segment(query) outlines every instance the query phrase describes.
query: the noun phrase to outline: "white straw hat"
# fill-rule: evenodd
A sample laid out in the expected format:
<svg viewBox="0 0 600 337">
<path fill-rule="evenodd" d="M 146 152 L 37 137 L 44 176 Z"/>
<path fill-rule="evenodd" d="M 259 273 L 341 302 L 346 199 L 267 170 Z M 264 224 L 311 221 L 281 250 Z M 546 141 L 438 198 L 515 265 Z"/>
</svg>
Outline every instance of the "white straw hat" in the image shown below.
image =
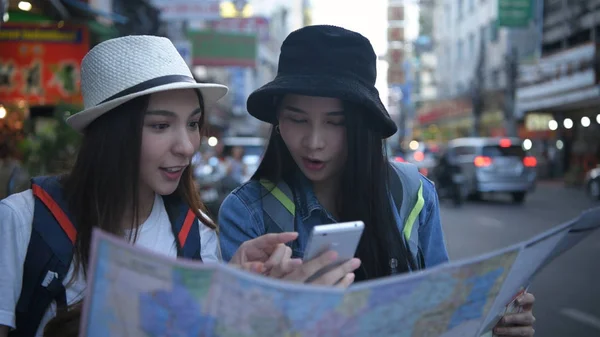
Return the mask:
<svg viewBox="0 0 600 337">
<path fill-rule="evenodd" d="M 202 94 L 206 110 L 213 105 L 227 93 L 228 89 L 224 85 L 208 83 L 197 83 L 188 66 L 170 40 L 164 37 L 135 35 L 112 39 L 102 42 L 89 51 L 82 61 L 81 70 L 81 88 L 84 104 L 84 110 L 71 116 L 65 121 L 76 130 L 81 131 L 97 118 L 114 108 L 137 97 L 163 91 L 178 89 L 196 89 Z"/>
</svg>

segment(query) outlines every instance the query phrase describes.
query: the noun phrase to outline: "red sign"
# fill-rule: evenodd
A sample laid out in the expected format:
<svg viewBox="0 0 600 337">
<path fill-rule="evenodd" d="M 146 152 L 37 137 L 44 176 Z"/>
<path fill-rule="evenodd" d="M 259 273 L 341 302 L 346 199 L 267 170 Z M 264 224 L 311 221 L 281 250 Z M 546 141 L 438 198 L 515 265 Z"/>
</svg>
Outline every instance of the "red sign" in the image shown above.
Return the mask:
<svg viewBox="0 0 600 337">
<path fill-rule="evenodd" d="M 220 12 L 220 0 L 152 0 L 151 4 L 159 10 L 161 19 L 165 21 L 201 20 L 217 20 L 221 17 Z"/>
<path fill-rule="evenodd" d="M 71 104 L 82 104 L 82 99 L 80 92 L 80 69 L 81 61 L 89 49 L 89 40 L 87 28 L 82 26 L 64 26 L 60 29 L 55 26 L 24 24 L 14 24 L 8 23 L 3 25 L 0 31 L 0 84 L 0 102 L 18 102 L 24 100 L 30 105 L 54 105 L 60 102 Z"/>
<path fill-rule="evenodd" d="M 404 27 L 389 27 L 388 30 L 388 43 L 391 42 L 404 42 L 405 38 L 404 33 Z"/>
<path fill-rule="evenodd" d="M 471 112 L 472 108 L 470 101 L 461 99 L 439 102 L 424 106 L 417 113 L 419 124 L 425 124 L 432 123 L 444 118 L 453 117 L 465 116 Z"/>
<path fill-rule="evenodd" d="M 251 17 L 249 18 L 225 18 L 218 20 L 208 22 L 209 27 L 215 31 L 224 32 L 232 32 L 243 33 L 256 34 L 260 41 L 269 41 L 269 24 L 268 19 L 261 17 Z"/>
<path fill-rule="evenodd" d="M 390 49 L 392 48 L 388 49 L 389 55 L 389 59 L 390 67 L 398 67 L 402 68 L 403 67 L 404 57 L 404 51 L 401 49 L 395 48 L 397 49 Z"/>
<path fill-rule="evenodd" d="M 388 21 L 404 21 L 404 4 L 394 4 L 388 6 Z"/>
</svg>

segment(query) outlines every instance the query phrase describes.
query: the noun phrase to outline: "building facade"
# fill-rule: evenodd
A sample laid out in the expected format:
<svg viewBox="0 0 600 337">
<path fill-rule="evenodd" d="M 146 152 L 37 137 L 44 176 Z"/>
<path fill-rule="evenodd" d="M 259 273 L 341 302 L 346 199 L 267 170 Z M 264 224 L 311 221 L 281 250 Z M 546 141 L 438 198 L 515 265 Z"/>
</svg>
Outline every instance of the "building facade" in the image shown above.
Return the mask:
<svg viewBox="0 0 600 337">
<path fill-rule="evenodd" d="M 268 26 L 266 33 L 259 39 L 257 49 L 257 58 L 255 67 L 244 69 L 242 74 L 232 74 L 228 82 L 239 92 L 233 93 L 237 98 L 236 107 L 232 116 L 228 121 L 228 136 L 253 136 L 260 135 L 266 137 L 270 129 L 270 125 L 262 122 L 249 115 L 246 109 L 246 100 L 251 92 L 270 81 L 276 76 L 281 45 L 287 36 L 293 31 L 302 27 L 309 22 L 310 14 L 310 3 L 306 0 L 252 0 L 248 2 L 252 7 L 254 16 L 265 18 Z M 241 76 L 236 81 L 235 76 Z M 240 81 L 244 85 L 239 85 Z"/>
<path fill-rule="evenodd" d="M 502 0 L 442 0 L 424 3 L 420 12 L 431 12 L 432 22 L 432 41 L 435 60 L 434 82 L 436 87 L 436 98 L 425 100 L 417 112 L 417 134 L 442 142 L 449 139 L 473 134 L 473 97 L 481 97 L 483 101 L 481 125 L 477 131 L 481 136 L 498 136 L 506 134 L 503 115 L 505 108 L 504 93 L 509 83 L 507 67 L 507 56 L 510 50 L 516 50 L 516 58 L 520 61 L 533 58 L 538 49 L 533 41 L 539 40 L 539 21 L 536 20 L 537 12 L 533 13 L 527 25 L 517 28 L 502 27 L 499 14 Z M 477 66 L 481 61 L 480 72 Z"/>
<path fill-rule="evenodd" d="M 585 173 L 600 163 L 600 95 L 598 38 L 600 38 L 600 1 L 594 0 L 566 1 L 562 0 L 543 0 L 543 36 L 540 46 L 541 58 L 520 68 L 519 85 L 517 93 L 517 117 L 522 120 L 522 136 L 532 138 L 549 162 L 553 163 L 553 175 L 564 175 L 567 180 L 573 183 L 580 183 Z"/>
</svg>

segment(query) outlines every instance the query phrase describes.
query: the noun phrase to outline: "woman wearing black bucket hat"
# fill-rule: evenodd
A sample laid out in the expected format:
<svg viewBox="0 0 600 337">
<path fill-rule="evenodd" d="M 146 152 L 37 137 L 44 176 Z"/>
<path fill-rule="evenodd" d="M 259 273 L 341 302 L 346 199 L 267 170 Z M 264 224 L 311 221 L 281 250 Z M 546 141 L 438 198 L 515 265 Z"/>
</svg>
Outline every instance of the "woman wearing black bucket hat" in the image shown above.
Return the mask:
<svg viewBox="0 0 600 337">
<path fill-rule="evenodd" d="M 357 33 L 339 27 L 323 25 L 305 27 L 290 34 L 282 44 L 277 78 L 250 94 L 246 107 L 251 115 L 274 126 L 262 162 L 251 180 L 230 194 L 223 202 L 219 215 L 221 248 L 226 261 L 242 242 L 266 233 L 292 229 L 300 234 L 286 254 L 302 258 L 312 226 L 330 223 L 360 220 L 366 224 L 356 255 L 363 263 L 355 272 L 356 280 L 372 279 L 438 265 L 448 260 L 440 219 L 438 199 L 433 184 L 419 174 L 414 166 L 391 164 L 385 153 L 384 139 L 398 131 L 381 101 L 376 86 L 376 56 L 368 39 Z M 532 335 L 531 294 L 526 294 L 524 313 L 505 317 L 505 321 L 516 326 L 504 331 L 498 330 L 500 335 Z"/>
</svg>

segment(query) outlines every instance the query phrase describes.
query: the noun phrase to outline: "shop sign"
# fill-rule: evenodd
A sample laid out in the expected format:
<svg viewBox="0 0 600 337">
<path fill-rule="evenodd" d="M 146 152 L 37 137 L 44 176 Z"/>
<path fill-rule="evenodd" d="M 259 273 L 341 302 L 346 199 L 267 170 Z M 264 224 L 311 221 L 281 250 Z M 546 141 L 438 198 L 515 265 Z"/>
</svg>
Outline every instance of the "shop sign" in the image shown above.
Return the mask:
<svg viewBox="0 0 600 337">
<path fill-rule="evenodd" d="M 83 26 L 65 25 L 61 27 L 35 24 L 15 23 L 5 23 L 0 31 L 0 90 L 0 103 L 12 103 L 25 101 L 30 105 L 55 105 L 59 103 L 74 104 L 78 105 L 82 103 L 80 91 L 80 66 L 83 58 L 89 49 L 89 40 L 87 28 Z"/>
<path fill-rule="evenodd" d="M 152 5 L 160 11 L 161 20 L 168 21 L 199 20 L 217 20 L 221 18 L 220 7 L 220 0 L 151 0 Z"/>
<path fill-rule="evenodd" d="M 532 131 L 544 131 L 549 130 L 549 122 L 554 119 L 552 115 L 553 114 L 532 113 L 525 115 L 525 126 L 527 130 Z"/>
<path fill-rule="evenodd" d="M 472 106 L 470 101 L 458 99 L 457 100 L 453 100 L 438 102 L 426 105 L 420 109 L 417 114 L 417 118 L 420 124 L 428 124 L 442 119 L 463 116 L 472 112 Z"/>
<path fill-rule="evenodd" d="M 527 27 L 532 18 L 533 12 L 533 4 L 534 0 L 498 0 L 498 27 L 507 27 L 520 28 Z"/>
<path fill-rule="evenodd" d="M 244 33 L 221 32 L 210 30 L 189 31 L 188 38 L 192 44 L 192 62 L 194 66 L 227 66 L 250 67 L 255 67 L 257 58 L 258 48 L 257 35 Z"/>
<path fill-rule="evenodd" d="M 223 32 L 228 32 L 252 34 L 256 34 L 261 42 L 265 42 L 269 40 L 270 36 L 269 29 L 269 21 L 267 18 L 258 16 L 247 18 L 224 18 L 217 20 L 207 22 L 208 27 L 216 31 Z"/>
</svg>

